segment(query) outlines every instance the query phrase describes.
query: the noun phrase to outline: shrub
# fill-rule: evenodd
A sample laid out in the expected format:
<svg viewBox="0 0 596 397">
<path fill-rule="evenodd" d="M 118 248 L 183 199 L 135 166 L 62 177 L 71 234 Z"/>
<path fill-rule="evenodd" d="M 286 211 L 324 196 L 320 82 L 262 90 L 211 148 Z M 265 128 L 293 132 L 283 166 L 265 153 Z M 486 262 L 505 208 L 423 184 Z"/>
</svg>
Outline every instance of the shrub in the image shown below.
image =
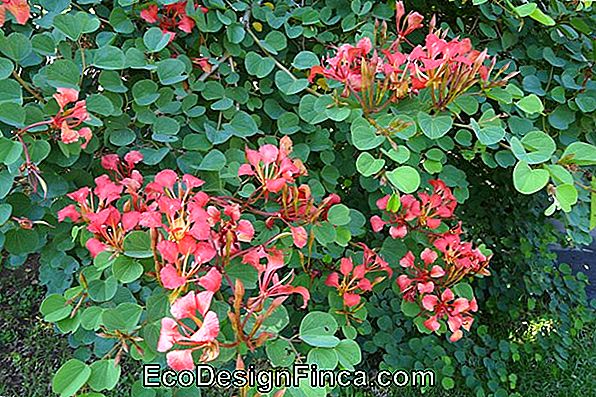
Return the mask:
<svg viewBox="0 0 596 397">
<path fill-rule="evenodd" d="M 120 377 L 120 358 L 125 354 L 140 362 L 168 362 L 173 368 L 186 368 L 200 361 L 231 367 L 252 364 L 283 367 L 298 359 L 330 368 L 416 368 L 422 365 L 437 369 L 443 389 L 464 383 L 478 395 L 515 393 L 517 380 L 510 364 L 522 355 L 553 358 L 564 366 L 570 339 L 591 318 L 582 290 L 585 283 L 565 266 L 554 268 L 546 245 L 555 240 L 546 216 L 565 220 L 568 244 L 586 244 L 596 221 L 593 55 L 591 2 L 441 1 L 384 2 L 329 0 L 321 2 L 172 1 L 16 1 L 0 4 L 0 103 L 0 162 L 0 223 L 6 264 L 17 268 L 33 253 L 41 252 L 40 280 L 50 291 L 40 311 L 77 348 L 76 357 L 64 364 L 55 376 L 52 389 L 63 396 L 112 390 Z M 293 395 L 326 393 L 324 388 L 287 389 Z M 143 395 L 136 383 L 132 395 Z"/>
</svg>

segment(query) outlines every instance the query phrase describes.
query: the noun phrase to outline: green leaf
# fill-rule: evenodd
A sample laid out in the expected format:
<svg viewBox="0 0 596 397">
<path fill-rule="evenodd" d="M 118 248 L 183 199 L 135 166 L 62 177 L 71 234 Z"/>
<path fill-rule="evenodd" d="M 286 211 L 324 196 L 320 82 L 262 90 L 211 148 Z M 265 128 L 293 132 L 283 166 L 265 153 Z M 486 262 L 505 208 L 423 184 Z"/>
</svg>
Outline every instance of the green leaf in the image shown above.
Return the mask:
<svg viewBox="0 0 596 397">
<path fill-rule="evenodd" d="M 123 255 L 119 255 L 115 260 L 112 266 L 112 271 L 115 278 L 119 281 L 123 283 L 129 283 L 134 281 L 138 279 L 142 275 L 144 270 L 142 265 L 137 261 Z"/>
<path fill-rule="evenodd" d="M 80 71 L 77 65 L 72 61 L 64 59 L 60 59 L 45 67 L 48 83 L 53 87 L 58 88 L 62 87 L 67 88 L 80 89 L 78 85 L 80 76 Z"/>
<path fill-rule="evenodd" d="M 117 70 L 124 69 L 126 64 L 126 59 L 125 55 L 122 50 L 116 47 L 109 45 L 105 46 L 94 51 L 93 65 L 101 69 L 110 70 Z"/>
<path fill-rule="evenodd" d="M 153 253 L 151 247 L 151 238 L 147 232 L 139 231 L 133 231 L 125 237 L 123 242 L 124 252 L 127 256 L 134 258 L 149 258 L 153 256 Z"/>
<path fill-rule="evenodd" d="M 542 102 L 538 96 L 534 94 L 530 94 L 520 100 L 516 103 L 517 107 L 523 111 L 528 114 L 532 114 L 541 113 L 544 109 Z"/>
<path fill-rule="evenodd" d="M 164 33 L 159 27 L 153 27 L 148 29 L 143 36 L 143 41 L 145 46 L 149 52 L 158 52 L 165 48 L 168 44 L 172 36 L 172 33 Z"/>
<path fill-rule="evenodd" d="M 93 301 L 98 302 L 104 302 L 109 300 L 113 298 L 117 291 L 118 284 L 115 277 L 110 277 L 105 280 L 93 280 L 89 282 L 88 289 L 89 296 Z"/>
<path fill-rule="evenodd" d="M 367 152 L 362 152 L 359 156 L 356 162 L 356 167 L 359 173 L 366 177 L 369 177 L 379 172 L 383 168 L 385 164 L 385 160 L 375 158 Z"/>
<path fill-rule="evenodd" d="M 60 397 L 69 397 L 74 395 L 85 385 L 91 374 L 91 370 L 89 366 L 82 362 L 76 359 L 71 359 L 62 365 L 54 376 L 52 383 L 52 391 L 60 395 Z"/>
<path fill-rule="evenodd" d="M 362 358 L 361 351 L 359 345 L 355 341 L 350 339 L 342 340 L 340 342 L 334 349 L 337 353 L 340 365 L 344 368 L 349 370 L 353 370 L 355 365 L 357 365 L 361 362 Z"/>
<path fill-rule="evenodd" d="M 277 86 L 282 93 L 286 95 L 291 95 L 296 94 L 304 90 L 309 84 L 307 79 L 295 79 L 283 71 L 278 71 L 275 75 L 275 82 Z"/>
<path fill-rule="evenodd" d="M 394 170 L 386 173 L 386 176 L 390 183 L 402 192 L 407 194 L 412 193 L 416 191 L 420 185 L 421 180 L 418 171 L 414 168 L 410 166 L 400 166 Z"/>
<path fill-rule="evenodd" d="M 544 25 L 549 26 L 554 26 L 556 23 L 550 16 L 546 15 L 543 11 L 538 8 L 537 7 L 534 11 L 529 14 L 530 17 Z"/>
<path fill-rule="evenodd" d="M 514 10 L 520 17 L 524 17 L 528 16 L 537 9 L 537 4 L 533 3 L 528 3 L 515 7 Z"/>
<path fill-rule="evenodd" d="M 71 304 L 67 304 L 66 299 L 62 295 L 58 294 L 51 294 L 46 297 L 43 301 L 40 307 L 40 311 L 44 316 L 44 321 L 49 322 L 57 322 L 64 319 L 69 317 L 72 311 L 73 307 Z"/>
<path fill-rule="evenodd" d="M 242 42 L 244 39 L 246 32 L 243 27 L 242 24 L 235 22 L 237 23 L 233 23 L 226 28 L 226 34 L 229 41 L 234 44 L 238 44 Z"/>
<path fill-rule="evenodd" d="M 519 161 L 515 167 L 513 173 L 513 178 L 515 189 L 524 194 L 532 194 L 542 189 L 548 183 L 549 177 L 548 171 L 543 169 L 531 169 L 527 163 L 523 161 Z"/>
<path fill-rule="evenodd" d="M 186 80 L 188 76 L 184 74 L 186 71 L 186 67 L 184 63 L 178 59 L 170 58 L 161 61 L 157 63 L 157 71 L 158 77 L 161 83 L 165 85 L 171 85 Z"/>
<path fill-rule="evenodd" d="M 556 191 L 555 196 L 561 208 L 565 212 L 571 212 L 572 206 L 577 203 L 578 199 L 578 192 L 573 184 L 563 184 L 556 187 Z"/>
<path fill-rule="evenodd" d="M 329 348 L 321 348 L 317 347 L 309 351 L 307 358 L 307 363 L 312 364 L 317 364 L 318 369 L 327 370 L 332 370 L 336 368 L 339 361 L 337 352 L 333 349 Z"/>
<path fill-rule="evenodd" d="M 484 145 L 491 145 L 497 143 L 502 140 L 505 135 L 505 130 L 502 126 L 498 125 L 489 125 L 482 127 L 476 121 L 472 119 L 471 121 L 471 125 L 479 141 Z"/>
<path fill-rule="evenodd" d="M 112 390 L 117 385 L 121 372 L 121 366 L 116 364 L 115 360 L 111 360 L 102 360 L 95 362 L 90 366 L 91 372 L 88 383 L 93 391 Z"/>
<path fill-rule="evenodd" d="M 513 153 L 518 160 L 524 161 L 530 164 L 538 164 L 548 161 L 554 153 L 556 149 L 555 141 L 548 135 L 541 131 L 532 131 L 528 133 L 520 140 L 516 137 L 511 138 L 511 148 Z"/>
<path fill-rule="evenodd" d="M 348 207 L 342 204 L 335 204 L 329 209 L 327 218 L 330 223 L 334 225 L 345 225 L 349 224 L 351 219 L 350 216 L 350 211 Z"/>
<path fill-rule="evenodd" d="M 292 349 L 290 344 L 287 340 L 281 339 L 276 339 L 266 344 L 266 354 L 269 359 L 272 366 L 277 367 L 288 367 L 295 362 L 296 355 Z"/>
<path fill-rule="evenodd" d="M 356 148 L 362 151 L 369 150 L 377 147 L 385 141 L 385 137 L 376 134 L 376 128 L 371 125 L 365 118 L 358 118 L 351 124 L 351 132 L 352 142 Z"/>
<path fill-rule="evenodd" d="M 102 314 L 102 322 L 108 330 L 117 330 L 125 332 L 131 332 L 137 325 L 143 310 L 142 307 L 134 303 L 127 302 L 119 304 L 116 308 L 106 309 Z"/>
<path fill-rule="evenodd" d="M 2 36 L 0 38 L 0 50 L 4 55 L 13 60 L 19 63 L 24 60 L 31 54 L 32 50 L 32 45 L 28 38 L 22 33 L 15 32 L 6 37 Z"/>
<path fill-rule="evenodd" d="M 226 164 L 226 158 L 224 154 L 217 149 L 213 149 L 205 156 L 198 167 L 199 170 L 206 171 L 220 171 Z"/>
<path fill-rule="evenodd" d="M 81 325 L 83 329 L 88 330 L 98 330 L 102 322 L 102 316 L 104 309 L 97 306 L 90 306 L 83 311 L 81 315 Z"/>
<path fill-rule="evenodd" d="M 245 58 L 245 67 L 248 73 L 256 76 L 259 78 L 263 78 L 270 74 L 273 69 L 275 65 L 274 61 L 268 57 L 262 57 L 254 52 L 249 52 Z"/>
<path fill-rule="evenodd" d="M 455 294 L 468 300 L 470 300 L 474 299 L 474 296 L 473 289 L 470 284 L 469 284 L 465 282 L 460 282 L 453 287 L 453 291 Z"/>
<path fill-rule="evenodd" d="M 18 127 L 23 127 L 25 123 L 25 118 L 26 114 L 23 109 L 19 104 L 13 103 L 5 103 L 0 106 L 0 121 L 11 126 Z"/>
<path fill-rule="evenodd" d="M 7 203 L 4 203 L 0 204 L 0 226 L 4 225 L 10 218 L 12 214 L 12 205 Z"/>
<path fill-rule="evenodd" d="M 308 344 L 315 347 L 336 347 L 339 343 L 339 339 L 334 335 L 338 328 L 338 325 L 333 316 L 328 313 L 318 311 L 314 311 L 306 315 L 301 321 L 299 333 L 301 339 Z"/>
<path fill-rule="evenodd" d="M 449 132 L 451 128 L 453 123 L 453 119 L 448 115 L 442 115 L 432 116 L 424 112 L 418 112 L 417 117 L 418 123 L 424 134 L 431 139 L 436 139 L 440 138 Z"/>
<path fill-rule="evenodd" d="M 138 105 L 143 106 L 147 106 L 153 103 L 159 99 L 160 95 L 157 91 L 158 91 L 158 85 L 151 80 L 141 80 L 137 82 L 133 85 L 132 92 L 134 100 Z"/>
<path fill-rule="evenodd" d="M 404 299 L 403 298 L 400 306 L 401 310 L 405 315 L 409 317 L 413 317 L 417 316 L 420 312 L 421 311 L 420 307 L 417 303 L 408 301 Z"/>
<path fill-rule="evenodd" d="M 5 58 L 0 58 L 0 80 L 2 80 L 6 79 L 11 75 L 14 70 L 14 66 L 12 62 L 9 60 Z"/>
<path fill-rule="evenodd" d="M 4 163 L 5 165 L 9 165 L 17 161 L 20 157 L 23 151 L 22 145 L 18 142 L 2 137 L 0 137 L 0 162 Z"/>
<path fill-rule="evenodd" d="M 36 251 L 39 245 L 39 236 L 35 229 L 25 229 L 19 228 L 10 230 L 5 234 L 5 238 L 4 248 L 10 253 L 16 255 L 20 255 L 32 253 Z"/>
<path fill-rule="evenodd" d="M 300 70 L 304 70 L 309 69 L 316 65 L 319 65 L 319 59 L 315 53 L 308 51 L 302 51 L 296 55 L 292 63 L 292 66 Z"/>
<path fill-rule="evenodd" d="M 587 166 L 596 165 L 596 146 L 587 143 L 581 142 L 573 142 L 564 151 L 562 156 L 561 161 L 582 166 Z"/>
</svg>

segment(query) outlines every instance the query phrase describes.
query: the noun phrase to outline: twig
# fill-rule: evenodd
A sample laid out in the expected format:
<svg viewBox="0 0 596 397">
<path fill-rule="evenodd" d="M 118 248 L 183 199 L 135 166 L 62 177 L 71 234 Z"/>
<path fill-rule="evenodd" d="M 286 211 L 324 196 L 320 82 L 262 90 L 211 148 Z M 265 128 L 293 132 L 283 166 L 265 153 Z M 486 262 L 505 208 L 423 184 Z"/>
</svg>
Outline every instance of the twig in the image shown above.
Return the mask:
<svg viewBox="0 0 596 397">
<path fill-rule="evenodd" d="M 22 87 L 32 95 L 39 101 L 43 103 L 45 103 L 45 101 L 43 97 L 36 91 L 25 81 L 22 78 L 14 69 L 12 72 L 12 76 L 19 82 Z"/>
</svg>

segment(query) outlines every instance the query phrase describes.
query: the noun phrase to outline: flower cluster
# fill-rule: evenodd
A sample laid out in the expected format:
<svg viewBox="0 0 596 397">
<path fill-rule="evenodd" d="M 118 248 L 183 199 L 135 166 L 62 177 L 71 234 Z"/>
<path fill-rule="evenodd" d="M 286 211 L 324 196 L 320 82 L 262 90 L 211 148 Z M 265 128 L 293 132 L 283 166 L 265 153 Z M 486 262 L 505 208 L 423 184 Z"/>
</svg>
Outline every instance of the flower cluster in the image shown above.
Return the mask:
<svg viewBox="0 0 596 397">
<path fill-rule="evenodd" d="M 418 195 L 418 199 L 412 195 L 404 195 L 399 198 L 400 204 L 398 211 L 389 211 L 388 206 L 391 196 L 387 195 L 377 201 L 377 207 L 385 212 L 383 218 L 376 215 L 370 218 L 371 225 L 374 231 L 378 232 L 388 225 L 390 235 L 394 238 L 401 238 L 405 237 L 410 229 L 427 227 L 428 229 L 435 230 L 441 226 L 442 220 L 451 218 L 457 205 L 457 202 L 451 191 L 442 180 L 431 180 L 430 183 L 433 188 L 433 193 L 421 192 Z"/>
<path fill-rule="evenodd" d="M 170 42 L 175 38 L 175 29 L 188 33 L 192 31 L 195 26 L 195 21 L 187 15 L 188 1 L 181 1 L 179 2 L 164 5 L 161 9 L 157 4 L 151 4 L 140 12 L 141 18 L 147 22 L 153 24 L 157 24 L 164 34 L 170 34 Z M 205 7 L 193 3 L 191 6 L 202 11 L 204 14 L 209 10 Z"/>
<path fill-rule="evenodd" d="M 326 66 L 312 67 L 309 78 L 311 82 L 318 75 L 344 83 L 344 90 L 342 95 L 346 97 L 353 96 L 366 113 L 378 112 L 389 104 L 411 95 L 418 94 L 421 89 L 428 88 L 432 97 L 433 107 L 438 110 L 443 110 L 459 96 L 478 83 L 485 87 L 501 85 L 512 76 L 499 80 L 498 77 L 505 69 L 500 70 L 491 82 L 491 73 L 495 65 L 495 59 L 490 59 L 486 50 L 480 52 L 473 49 L 470 40 L 455 38 L 447 42 L 446 33 L 435 29 L 433 20 L 430 25 L 430 32 L 426 37 L 424 45 L 417 45 L 409 52 L 400 52 L 401 42 L 408 42 L 405 36 L 422 27 L 423 17 L 417 13 L 409 13 L 406 17 L 403 3 L 398 1 L 396 16 L 397 38 L 387 46 L 374 47 L 370 38 L 364 37 L 356 45 L 344 44 L 337 48 L 335 55 L 325 60 Z"/>
<path fill-rule="evenodd" d="M 59 106 L 59 112 L 52 118 L 51 125 L 54 129 L 59 130 L 61 134 L 60 138 L 63 143 L 68 144 L 78 142 L 81 138 L 85 141 L 81 144 L 81 148 L 85 148 L 92 136 L 91 128 L 85 127 L 75 130 L 83 123 L 91 118 L 87 112 L 85 100 L 79 100 L 79 91 L 68 88 L 58 88 L 57 93 L 53 96 Z M 68 105 L 74 104 L 73 107 Z"/>
<path fill-rule="evenodd" d="M 441 180 L 434 180 L 429 182 L 433 188 L 433 193 L 420 192 L 417 199 L 411 195 L 405 195 L 400 198 L 401 207 L 394 211 L 390 211 L 394 205 L 388 195 L 377 202 L 378 207 L 385 211 L 384 218 L 373 216 L 370 221 L 374 231 L 378 232 L 389 224 L 389 234 L 394 238 L 403 238 L 414 231 L 423 233 L 432 246 L 422 250 L 418 260 L 411 250 L 398 262 L 405 271 L 396 280 L 404 300 L 418 303 L 423 310 L 420 315 L 427 319 L 423 326 L 432 331 L 437 331 L 440 326 L 439 321 L 445 318 L 452 333 L 451 340 L 456 341 L 462 337 L 461 326 L 468 330 L 473 318 L 469 313 L 478 310 L 475 300 L 461 297 L 450 303 L 454 299 L 452 289 L 466 277 L 481 275 L 489 275 L 488 266 L 490 259 L 470 242 L 461 241 L 462 229 L 460 224 L 444 232 L 439 231 L 445 221 L 453 217 L 457 203 L 450 189 Z M 437 295 L 442 297 L 439 301 Z"/>
<path fill-rule="evenodd" d="M 0 28 L 4 25 L 6 18 L 6 12 L 9 12 L 15 19 L 17 23 L 22 25 L 26 24 L 30 17 L 30 7 L 26 0 L 2 0 L 0 3 Z"/>
<path fill-rule="evenodd" d="M 340 261 L 340 273 L 334 271 L 328 275 L 324 284 L 337 289 L 338 293 L 342 298 L 345 306 L 352 308 L 360 304 L 362 294 L 371 291 L 374 286 L 382 281 L 387 277 L 391 277 L 392 271 L 387 262 L 366 245 L 362 243 L 358 245 L 363 249 L 363 258 L 361 263 L 355 267 L 352 258 L 342 258 Z M 371 275 L 376 273 L 373 279 L 368 278 L 367 275 Z M 377 274 L 384 271 L 385 275 Z"/>
<path fill-rule="evenodd" d="M 296 178 L 308 174 L 301 160 L 291 157 L 293 146 L 290 137 L 284 136 L 280 141 L 279 147 L 268 144 L 261 147 L 258 151 L 246 148 L 245 153 L 248 162 L 240 166 L 238 172 L 239 177 L 248 176 L 257 183 L 257 187 L 251 196 L 257 198 L 263 197 L 267 200 L 275 201 L 279 206 L 279 212 L 269 213 L 266 222 L 267 226 L 271 227 L 277 218 L 288 224 L 307 224 L 326 219 L 327 211 L 331 206 L 340 202 L 339 195 L 331 194 L 320 203 L 316 204 L 309 186 L 305 184 L 297 185 Z M 292 233 L 296 246 L 302 248 L 307 242 L 307 234 L 302 226 L 293 226 Z"/>
<path fill-rule="evenodd" d="M 207 290 L 200 292 L 192 291 L 180 298 L 171 305 L 170 311 L 173 318 L 166 317 L 161 320 L 161 330 L 157 348 L 158 352 L 168 352 L 166 356 L 168 365 L 176 371 L 191 370 L 195 367 L 192 353 L 197 350 L 201 351 L 200 362 L 206 362 L 214 360 L 219 354 L 219 345 L 216 339 L 220 330 L 219 320 L 215 312 L 209 310 L 213 296 L 213 291 Z M 194 324 L 190 326 L 182 319 L 190 319 Z M 185 348 L 171 350 L 175 345 Z"/>
<path fill-rule="evenodd" d="M 175 369 L 188 369 L 194 366 L 193 352 L 200 351 L 199 361 L 209 361 L 217 358 L 222 339 L 226 341 L 226 348 L 244 344 L 251 349 L 263 344 L 272 334 L 261 330 L 264 322 L 290 295 L 300 295 L 304 309 L 311 298 L 307 288 L 294 285 L 294 273 L 286 270 L 286 253 L 274 244 L 283 237 L 291 237 L 298 248 L 304 247 L 308 239 L 304 217 L 299 225 L 287 221 L 278 211 L 272 213 L 257 209 L 260 200 L 279 199 L 276 195 L 293 190 L 294 178 L 306 172 L 300 162 L 289 158 L 292 141 L 284 139 L 279 148 L 270 145 L 248 153 L 258 159 L 250 164 L 255 176 L 261 175 L 264 189 L 258 194 L 243 200 L 227 196 L 211 196 L 201 190 L 202 180 L 188 173 L 180 177 L 174 170 L 164 169 L 147 181 L 136 167 L 144 159 L 141 153 L 132 150 L 122 158 L 116 155 L 103 156 L 100 163 L 107 173 L 95 179 L 95 186 L 82 188 L 67 195 L 74 202 L 58 212 L 59 222 L 68 219 L 76 223 L 82 223 L 92 235 L 85 244 L 93 257 L 107 251 L 111 256 L 126 255 L 126 239 L 135 233 L 150 236 L 155 272 L 147 272 L 145 276 L 155 279 L 170 295 L 172 318 L 163 318 L 158 350 L 167 353 L 168 364 Z M 231 341 L 228 336 L 219 338 L 219 320 L 214 312 L 209 310 L 214 294 L 219 294 L 230 290 L 233 295 L 233 312 L 227 313 L 236 336 Z M 267 217 L 266 227 L 272 228 L 274 221 L 281 219 L 286 228 L 261 244 L 254 244 L 256 230 L 252 222 L 244 218 L 245 213 Z M 255 268 L 257 275 L 257 287 L 248 294 L 239 278 L 233 281 L 227 271 L 232 261 L 239 265 Z M 285 181 L 280 191 L 273 192 L 266 189 L 268 178 L 273 175 Z M 374 271 L 382 263 L 366 265 L 366 271 Z"/>
</svg>

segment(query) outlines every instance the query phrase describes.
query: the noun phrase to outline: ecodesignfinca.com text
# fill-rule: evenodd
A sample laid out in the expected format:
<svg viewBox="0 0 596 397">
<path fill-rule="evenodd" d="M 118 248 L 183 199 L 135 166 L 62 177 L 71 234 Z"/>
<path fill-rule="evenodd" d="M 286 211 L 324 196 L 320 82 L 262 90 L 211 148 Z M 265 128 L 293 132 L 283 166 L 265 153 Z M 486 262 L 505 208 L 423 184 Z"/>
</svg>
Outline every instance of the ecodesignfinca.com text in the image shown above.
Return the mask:
<svg viewBox="0 0 596 397">
<path fill-rule="evenodd" d="M 329 370 L 319 369 L 316 364 L 296 364 L 289 368 L 277 369 L 256 369 L 252 364 L 245 369 L 231 370 L 219 369 L 207 364 L 197 365 L 194 370 L 188 370 L 176 371 L 168 368 L 163 370 L 159 364 L 148 364 L 143 366 L 142 381 L 144 387 L 189 387 L 194 386 L 201 387 L 240 388 L 248 386 L 256 389 L 261 393 L 268 393 L 275 388 L 288 387 L 298 387 L 304 382 L 309 382 L 311 387 L 320 387 L 324 386 L 335 387 L 368 387 L 372 386 L 389 387 L 393 386 L 398 387 L 413 386 L 422 387 L 435 385 L 435 373 L 431 370 L 414 370 L 410 371 L 400 370 L 392 371 L 382 370 L 373 374 L 360 370 Z"/>
</svg>

